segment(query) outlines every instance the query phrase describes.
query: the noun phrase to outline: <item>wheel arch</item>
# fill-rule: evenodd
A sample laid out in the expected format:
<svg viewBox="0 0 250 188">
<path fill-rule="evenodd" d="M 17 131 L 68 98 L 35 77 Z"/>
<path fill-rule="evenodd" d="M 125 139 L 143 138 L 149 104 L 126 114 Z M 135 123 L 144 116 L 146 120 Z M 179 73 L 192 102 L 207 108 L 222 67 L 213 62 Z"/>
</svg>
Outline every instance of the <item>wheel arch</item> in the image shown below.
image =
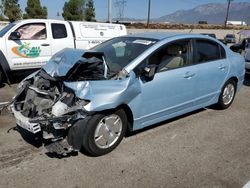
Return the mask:
<svg viewBox="0 0 250 188">
<path fill-rule="evenodd" d="M 126 114 L 127 118 L 127 123 L 128 123 L 127 127 L 128 131 L 132 131 L 133 130 L 133 126 L 134 120 L 133 114 L 130 108 L 127 104 L 122 104 L 115 109 L 123 109 Z"/>
<path fill-rule="evenodd" d="M 124 111 L 127 117 L 127 130 L 125 131 L 132 131 L 133 129 L 133 114 L 130 108 L 127 104 L 122 104 L 117 107 L 113 109 L 106 109 L 108 110 L 94 112 L 88 115 L 86 118 L 82 119 L 81 120 L 81 124 L 80 124 L 76 122 L 69 130 L 67 138 L 68 143 L 75 149 L 80 150 L 80 149 L 82 146 L 82 141 L 85 134 L 84 130 L 85 130 L 84 126 L 88 126 L 89 121 L 94 114 L 102 114 L 111 113 L 121 109 Z"/>
<path fill-rule="evenodd" d="M 234 76 L 233 76 L 226 80 L 226 81 L 222 87 L 220 93 L 218 97 L 218 102 L 214 105 L 218 108 L 216 109 L 222 110 L 226 109 L 232 105 L 230 104 L 232 104 L 235 97 L 235 96 L 237 89 L 238 78 Z M 224 95 L 223 97 L 225 89 L 228 85 L 229 83 L 233 83 L 234 87 L 234 90 L 232 94 L 231 90 L 229 93 L 229 91 L 225 93 L 225 100 L 230 100 L 228 101 L 224 101 Z"/>
<path fill-rule="evenodd" d="M 233 80 L 234 81 L 236 85 L 235 84 L 236 88 L 237 91 L 237 84 L 239 80 L 238 79 L 236 76 L 232 76 L 234 77 L 230 77 L 226 82 L 230 81 L 228 80 Z"/>
</svg>

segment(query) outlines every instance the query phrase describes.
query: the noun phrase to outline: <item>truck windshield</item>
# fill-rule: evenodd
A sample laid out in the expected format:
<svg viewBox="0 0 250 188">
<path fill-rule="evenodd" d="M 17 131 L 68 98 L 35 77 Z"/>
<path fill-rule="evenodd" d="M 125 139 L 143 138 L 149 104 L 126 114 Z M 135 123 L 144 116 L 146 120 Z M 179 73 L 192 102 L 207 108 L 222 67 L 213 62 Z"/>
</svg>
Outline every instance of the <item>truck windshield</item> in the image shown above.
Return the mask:
<svg viewBox="0 0 250 188">
<path fill-rule="evenodd" d="M 141 54 L 147 49 L 151 46 L 155 44 L 157 41 L 156 39 L 143 38 L 133 37 L 119 37 L 112 39 L 101 44 L 91 49 L 100 52 L 104 52 L 106 62 L 111 72 L 116 72 L 121 70 L 126 66 L 133 60 Z"/>
<path fill-rule="evenodd" d="M 11 23 L 6 26 L 1 30 L 0 31 L 0 37 L 2 37 L 14 26 L 16 25 L 13 23 Z"/>
</svg>

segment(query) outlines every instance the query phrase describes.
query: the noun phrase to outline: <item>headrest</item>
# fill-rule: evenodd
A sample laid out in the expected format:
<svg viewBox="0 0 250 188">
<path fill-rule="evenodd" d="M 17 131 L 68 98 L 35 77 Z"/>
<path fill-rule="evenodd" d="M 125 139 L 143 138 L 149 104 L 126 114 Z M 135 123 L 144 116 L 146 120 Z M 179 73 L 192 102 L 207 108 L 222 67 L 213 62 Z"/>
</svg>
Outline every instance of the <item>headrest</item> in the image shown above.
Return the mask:
<svg viewBox="0 0 250 188">
<path fill-rule="evenodd" d="M 180 46 L 176 45 L 172 45 L 167 47 L 167 51 L 168 55 L 181 55 L 182 53 L 182 48 Z"/>
</svg>

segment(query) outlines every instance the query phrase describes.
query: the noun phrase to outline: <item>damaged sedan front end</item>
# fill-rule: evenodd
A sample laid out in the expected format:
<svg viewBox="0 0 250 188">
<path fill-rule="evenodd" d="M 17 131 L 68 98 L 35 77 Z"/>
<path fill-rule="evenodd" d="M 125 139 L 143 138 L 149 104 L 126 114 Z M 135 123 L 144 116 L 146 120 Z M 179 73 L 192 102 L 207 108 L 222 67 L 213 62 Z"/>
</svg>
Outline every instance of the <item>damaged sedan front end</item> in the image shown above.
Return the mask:
<svg viewBox="0 0 250 188">
<path fill-rule="evenodd" d="M 48 64 L 39 71 L 30 76 L 20 83 L 17 90 L 17 95 L 14 97 L 10 107 L 16 119 L 17 125 L 35 134 L 41 132 L 43 139 L 54 141 L 60 141 L 67 137 L 69 128 L 78 120 L 86 118 L 92 112 L 87 112 L 83 107 L 90 102 L 89 101 L 76 97 L 74 91 L 68 87 L 66 87 L 64 82 L 72 83 L 82 81 L 82 83 L 77 85 L 83 90 L 89 80 L 103 80 L 107 79 L 107 72 L 105 63 L 103 61 L 103 53 L 85 52 L 81 50 L 65 49 L 53 57 Z M 79 146 L 73 146 L 74 149 L 79 150 Z"/>
<path fill-rule="evenodd" d="M 123 104 L 128 102 L 141 92 L 138 82 L 134 82 L 136 77 L 133 73 L 131 77 L 122 67 L 114 66 L 105 62 L 104 52 L 91 51 L 87 51 L 76 49 L 64 49 L 53 56 L 49 62 L 38 71 L 28 77 L 19 84 L 16 95 L 10 103 L 11 110 L 15 117 L 17 125 L 34 134 L 39 133 L 43 139 L 52 141 L 53 144 L 66 143 L 67 147 L 62 145 L 61 150 L 49 151 L 64 155 L 69 152 L 81 149 L 88 130 L 86 130 L 95 115 L 98 114 L 99 127 L 95 131 L 96 137 L 99 133 L 99 137 L 95 140 L 101 152 L 96 152 L 90 151 L 87 147 L 88 153 L 95 155 L 101 155 L 107 153 L 119 143 L 126 129 L 125 112 L 104 113 L 106 110 L 113 109 Z M 121 126 L 117 130 L 107 127 L 118 122 Z M 97 121 L 91 124 L 98 124 Z"/>
</svg>

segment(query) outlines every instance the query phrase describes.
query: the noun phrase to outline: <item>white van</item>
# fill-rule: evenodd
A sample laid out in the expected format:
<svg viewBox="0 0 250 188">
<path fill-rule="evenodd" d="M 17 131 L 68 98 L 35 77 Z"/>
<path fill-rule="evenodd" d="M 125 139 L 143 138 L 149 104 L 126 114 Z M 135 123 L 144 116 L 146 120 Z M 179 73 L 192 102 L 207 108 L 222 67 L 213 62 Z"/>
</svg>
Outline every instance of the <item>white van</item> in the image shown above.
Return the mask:
<svg viewBox="0 0 250 188">
<path fill-rule="evenodd" d="M 114 37 L 125 35 L 127 34 L 125 26 L 120 24 L 99 23 L 93 22 L 62 21 L 58 20 L 37 19 L 28 19 L 14 22 L 9 24 L 0 31 L 0 84 L 4 75 L 8 80 L 8 73 L 14 70 L 32 69 L 41 67 L 42 65 L 46 64 L 53 54 L 65 48 L 73 48 L 88 49 L 104 41 Z"/>
</svg>

